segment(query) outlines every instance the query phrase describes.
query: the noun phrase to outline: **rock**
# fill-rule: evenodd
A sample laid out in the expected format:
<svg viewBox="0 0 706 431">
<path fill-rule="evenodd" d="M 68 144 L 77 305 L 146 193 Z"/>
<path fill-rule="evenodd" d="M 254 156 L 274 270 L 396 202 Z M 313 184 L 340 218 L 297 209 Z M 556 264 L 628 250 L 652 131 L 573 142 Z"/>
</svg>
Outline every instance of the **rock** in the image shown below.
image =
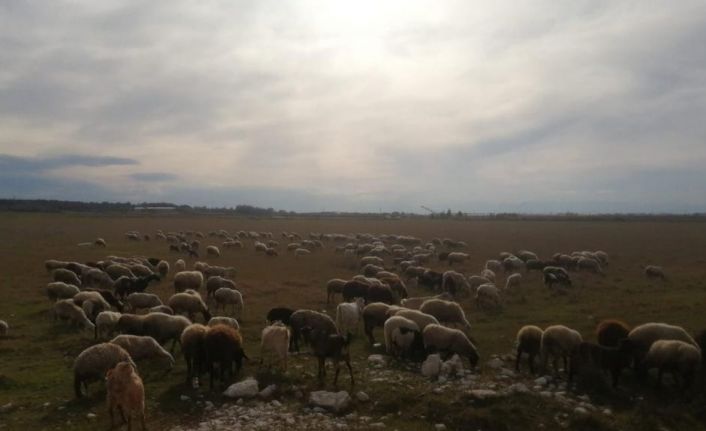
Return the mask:
<svg viewBox="0 0 706 431">
<path fill-rule="evenodd" d="M 508 387 L 508 391 L 512 393 L 520 393 L 524 394 L 532 392 L 530 390 L 525 384 L 521 383 L 516 383 Z"/>
<path fill-rule="evenodd" d="M 314 406 L 323 408 L 330 411 L 337 413 L 341 412 L 347 409 L 350 404 L 351 398 L 347 391 L 332 392 L 324 391 L 315 391 L 310 393 L 309 399 L 309 403 Z"/>
<path fill-rule="evenodd" d="M 365 392 L 361 391 L 359 391 L 356 395 L 357 400 L 360 402 L 367 402 L 371 399 L 370 398 Z"/>
<path fill-rule="evenodd" d="M 421 372 L 423 376 L 431 378 L 437 377 L 441 371 L 441 359 L 439 354 L 430 354 L 427 358 L 422 364 L 421 368 Z"/>
<path fill-rule="evenodd" d="M 504 363 L 501 359 L 496 357 L 488 361 L 486 364 L 489 368 L 494 369 L 498 369 L 503 367 Z"/>
<path fill-rule="evenodd" d="M 471 390 L 467 392 L 468 395 L 475 399 L 481 400 L 488 399 L 496 398 L 500 396 L 500 395 L 497 391 L 488 389 L 474 389 L 476 390 Z"/>
<path fill-rule="evenodd" d="M 185 395 L 181 395 L 180 398 L 181 401 L 189 401 L 190 399 L 190 397 Z"/>
<path fill-rule="evenodd" d="M 96 418 L 98 416 L 94 413 L 89 413 L 85 416 L 89 419 L 91 419 L 91 420 Z"/>
<path fill-rule="evenodd" d="M 552 392 L 548 391 L 543 391 L 539 392 L 539 395 L 546 398 L 551 398 L 553 396 Z"/>
<path fill-rule="evenodd" d="M 371 428 L 376 429 L 380 429 L 385 428 L 385 424 L 381 422 L 375 422 L 377 423 L 372 423 L 368 425 Z"/>
<path fill-rule="evenodd" d="M 500 375 L 503 376 L 510 377 L 514 377 L 515 375 L 515 371 L 514 371 L 504 367 L 500 369 Z"/>
<path fill-rule="evenodd" d="M 441 366 L 441 374 L 442 374 L 448 377 L 456 376 L 460 377 L 464 375 L 464 370 L 463 363 L 458 354 L 454 354 L 450 359 L 444 362 Z"/>
<path fill-rule="evenodd" d="M 230 386 L 224 391 L 223 395 L 227 397 L 234 398 L 248 398 L 256 396 L 259 392 L 258 385 L 258 381 L 253 378 L 248 378 L 240 382 L 235 383 Z"/>
<path fill-rule="evenodd" d="M 536 385 L 545 386 L 547 385 L 549 381 L 548 381 L 547 377 L 540 377 L 536 379 L 535 378 L 534 382 Z"/>
<path fill-rule="evenodd" d="M 605 409 L 603 409 L 602 412 L 604 415 L 612 415 L 612 410 L 608 408 Z"/>
<path fill-rule="evenodd" d="M 259 392 L 259 397 L 265 399 L 271 397 L 275 392 L 277 388 L 276 384 L 271 384 Z"/>
<path fill-rule="evenodd" d="M 270 404 L 274 407 L 278 408 L 282 406 L 282 403 L 277 400 L 272 400 Z"/>
<path fill-rule="evenodd" d="M 582 415 L 586 415 L 588 414 L 588 410 L 586 408 L 579 406 L 580 407 L 576 407 L 573 411 L 575 414 Z"/>
<path fill-rule="evenodd" d="M 372 366 L 380 367 L 384 367 L 386 364 L 386 360 L 384 356 L 379 354 L 373 354 L 368 357 L 368 362 L 370 362 Z"/>
<path fill-rule="evenodd" d="M 445 425 L 446 424 L 440 423 L 434 425 L 434 429 L 437 431 L 445 431 L 447 429 Z"/>
</svg>

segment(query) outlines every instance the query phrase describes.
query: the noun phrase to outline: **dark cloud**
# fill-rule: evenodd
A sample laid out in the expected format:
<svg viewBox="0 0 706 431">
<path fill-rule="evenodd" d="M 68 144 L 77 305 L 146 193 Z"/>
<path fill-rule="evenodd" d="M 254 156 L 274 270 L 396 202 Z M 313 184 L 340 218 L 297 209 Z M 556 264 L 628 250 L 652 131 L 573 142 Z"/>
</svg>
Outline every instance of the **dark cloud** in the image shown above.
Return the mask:
<svg viewBox="0 0 706 431">
<path fill-rule="evenodd" d="M 150 182 L 160 182 L 176 180 L 178 176 L 174 174 L 157 172 L 150 173 L 139 173 L 131 174 L 130 177 L 134 179 L 139 181 Z"/>
<path fill-rule="evenodd" d="M 92 167 L 138 165 L 138 163 L 135 159 L 106 156 L 88 156 L 72 154 L 67 154 L 48 157 L 21 157 L 4 154 L 0 154 L 0 171 L 4 172 L 29 173 L 38 173 L 61 168 L 79 166 Z"/>
</svg>

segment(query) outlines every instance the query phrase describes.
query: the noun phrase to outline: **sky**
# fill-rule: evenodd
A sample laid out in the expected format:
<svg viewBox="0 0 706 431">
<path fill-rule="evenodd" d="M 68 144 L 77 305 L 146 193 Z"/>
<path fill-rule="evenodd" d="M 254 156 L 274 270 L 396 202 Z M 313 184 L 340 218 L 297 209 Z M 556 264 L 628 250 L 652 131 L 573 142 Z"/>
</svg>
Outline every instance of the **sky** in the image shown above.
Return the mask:
<svg viewBox="0 0 706 431">
<path fill-rule="evenodd" d="M 0 197 L 111 201 L 159 201 L 220 207 L 247 204 L 296 211 L 423 211 L 420 206 L 470 212 L 706 212 L 706 1 L 421 1 L 417 0 L 297 1 L 4 1 L 0 2 Z"/>
</svg>

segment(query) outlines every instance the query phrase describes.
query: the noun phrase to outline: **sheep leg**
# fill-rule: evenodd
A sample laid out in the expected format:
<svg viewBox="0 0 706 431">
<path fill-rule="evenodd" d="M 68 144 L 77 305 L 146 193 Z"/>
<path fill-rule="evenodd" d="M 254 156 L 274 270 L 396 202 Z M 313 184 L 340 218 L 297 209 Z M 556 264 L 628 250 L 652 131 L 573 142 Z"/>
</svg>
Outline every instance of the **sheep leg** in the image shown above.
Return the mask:
<svg viewBox="0 0 706 431">
<path fill-rule="evenodd" d="M 325 376 L 325 358 L 323 357 L 318 357 L 318 378 L 320 382 L 322 382 Z"/>
<path fill-rule="evenodd" d="M 140 417 L 141 425 L 142 430 L 144 431 L 146 430 L 145 421 L 145 415 L 144 408 L 143 408 L 140 413 Z"/>
<path fill-rule="evenodd" d="M 520 346 L 518 346 L 516 354 L 516 362 L 515 367 L 516 371 L 519 371 L 519 367 L 521 358 L 522 350 Z"/>
</svg>

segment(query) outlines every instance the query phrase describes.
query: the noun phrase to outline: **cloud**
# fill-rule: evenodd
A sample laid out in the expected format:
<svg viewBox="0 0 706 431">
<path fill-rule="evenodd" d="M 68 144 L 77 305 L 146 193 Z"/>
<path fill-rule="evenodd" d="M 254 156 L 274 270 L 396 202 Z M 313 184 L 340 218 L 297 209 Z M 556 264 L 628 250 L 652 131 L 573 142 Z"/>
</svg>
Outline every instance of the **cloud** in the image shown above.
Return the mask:
<svg viewBox="0 0 706 431">
<path fill-rule="evenodd" d="M 131 178 L 139 181 L 152 182 L 157 182 L 172 181 L 178 178 L 178 176 L 173 174 L 168 173 L 156 172 L 149 172 L 147 173 L 135 173 L 130 175 Z"/>
</svg>

